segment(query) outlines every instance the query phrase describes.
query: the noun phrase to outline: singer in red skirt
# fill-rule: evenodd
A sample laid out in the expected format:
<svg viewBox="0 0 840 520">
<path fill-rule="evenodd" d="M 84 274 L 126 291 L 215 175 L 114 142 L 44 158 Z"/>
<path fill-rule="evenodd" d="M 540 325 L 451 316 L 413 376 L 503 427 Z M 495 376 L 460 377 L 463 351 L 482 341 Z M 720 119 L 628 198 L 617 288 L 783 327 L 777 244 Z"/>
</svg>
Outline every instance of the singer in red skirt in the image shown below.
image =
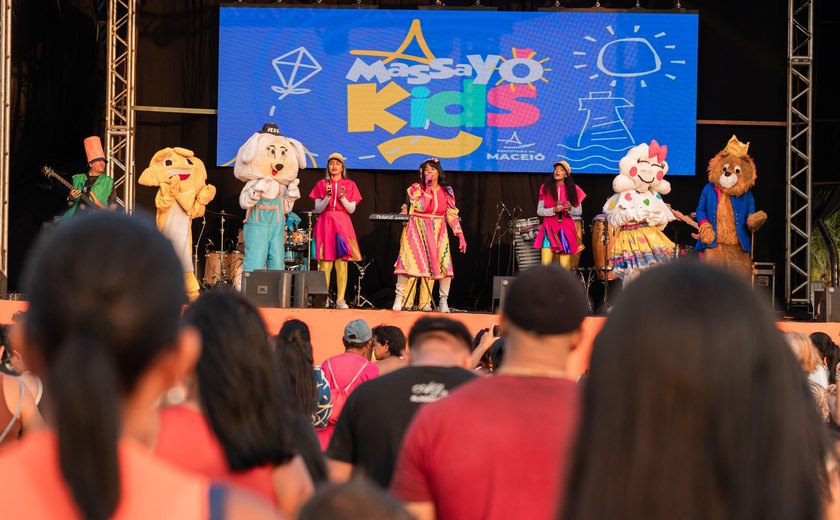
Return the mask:
<svg viewBox="0 0 840 520">
<path fill-rule="evenodd" d="M 335 266 L 337 293 L 335 307 L 341 309 L 348 309 L 345 299 L 347 280 L 347 261 L 360 261 L 361 257 L 355 232 L 350 217 L 355 210 L 357 204 L 362 198 L 355 183 L 348 179 L 343 156 L 339 153 L 333 153 L 329 156 L 325 178 L 316 184 L 309 196 L 315 203 L 315 212 L 320 214 L 314 231 L 316 246 L 316 257 L 319 261 L 318 269 L 326 273 L 327 284 L 329 285 L 332 271 Z"/>
<path fill-rule="evenodd" d="M 555 261 L 565 269 L 571 269 L 571 257 L 579 250 L 573 216 L 580 216 L 582 212 L 582 202 L 586 195 L 574 182 L 569 164 L 565 161 L 561 161 L 554 164 L 554 171 L 540 188 L 537 212 L 542 219 L 542 224 L 534 243 L 533 247 L 541 250 L 541 264 L 548 265 Z"/>
</svg>

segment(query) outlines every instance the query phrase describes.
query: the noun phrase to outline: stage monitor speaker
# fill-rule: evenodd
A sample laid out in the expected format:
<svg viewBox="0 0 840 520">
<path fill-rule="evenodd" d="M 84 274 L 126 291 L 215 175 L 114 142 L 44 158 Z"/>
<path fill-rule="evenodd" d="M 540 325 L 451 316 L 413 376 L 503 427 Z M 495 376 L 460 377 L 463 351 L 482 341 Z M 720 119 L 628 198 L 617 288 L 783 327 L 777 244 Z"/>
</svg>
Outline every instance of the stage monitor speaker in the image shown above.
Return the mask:
<svg viewBox="0 0 840 520">
<path fill-rule="evenodd" d="M 752 262 L 752 273 L 751 280 L 753 288 L 758 288 L 758 292 L 766 298 L 769 298 L 769 302 L 772 309 L 775 309 L 775 264 L 771 262 Z"/>
<path fill-rule="evenodd" d="M 827 287 L 825 291 L 824 314 L 826 322 L 840 322 L 840 288 Z"/>
<path fill-rule="evenodd" d="M 493 280 L 493 300 L 491 305 L 493 312 L 496 312 L 503 307 L 507 290 L 515 278 L 511 276 L 495 276 Z"/>
<path fill-rule="evenodd" d="M 320 308 L 324 308 L 327 306 L 329 293 L 325 272 L 317 271 L 293 271 L 294 275 L 293 306 L 297 308 L 311 307 Z"/>
<path fill-rule="evenodd" d="M 259 307 L 271 307 L 288 308 L 292 306 L 293 271 L 261 270 L 256 270 L 252 272 L 244 272 L 242 280 L 242 292 L 253 304 Z"/>
</svg>

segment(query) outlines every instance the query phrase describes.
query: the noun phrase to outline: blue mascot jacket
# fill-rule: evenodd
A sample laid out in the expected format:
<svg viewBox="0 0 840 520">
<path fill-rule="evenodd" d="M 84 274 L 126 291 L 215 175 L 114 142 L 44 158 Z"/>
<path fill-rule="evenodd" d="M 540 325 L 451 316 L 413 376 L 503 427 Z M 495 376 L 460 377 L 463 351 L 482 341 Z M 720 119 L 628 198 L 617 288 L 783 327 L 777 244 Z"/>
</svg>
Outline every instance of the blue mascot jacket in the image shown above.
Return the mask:
<svg viewBox="0 0 840 520">
<path fill-rule="evenodd" d="M 747 218 L 755 212 L 754 198 L 750 190 L 742 195 L 736 197 L 730 196 L 735 218 L 736 232 L 743 250 L 747 252 L 751 252 L 751 236 L 746 224 Z M 703 188 L 696 212 L 696 218 L 699 225 L 708 220 L 717 234 L 717 211 L 719 199 L 718 192 L 715 185 L 710 182 Z M 717 239 L 707 246 L 698 239 L 695 250 L 699 251 L 708 248 L 714 248 L 717 244 Z"/>
</svg>

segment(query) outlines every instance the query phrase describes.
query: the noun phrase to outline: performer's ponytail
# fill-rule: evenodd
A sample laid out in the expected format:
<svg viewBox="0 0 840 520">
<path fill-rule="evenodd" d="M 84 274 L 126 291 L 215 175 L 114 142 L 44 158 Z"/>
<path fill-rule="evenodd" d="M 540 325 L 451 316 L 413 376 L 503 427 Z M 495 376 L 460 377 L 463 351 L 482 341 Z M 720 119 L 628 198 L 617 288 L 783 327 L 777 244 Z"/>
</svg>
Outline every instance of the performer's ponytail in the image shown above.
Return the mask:
<svg viewBox="0 0 840 520">
<path fill-rule="evenodd" d="M 91 520 L 104 520 L 112 516 L 119 502 L 120 494 L 120 480 L 117 444 L 120 428 L 120 392 L 113 362 L 106 347 L 94 338 L 75 338 L 66 342 L 53 361 L 49 374 L 50 396 L 57 430 L 59 461 L 61 472 L 82 517 Z"/>
<path fill-rule="evenodd" d="M 119 505 L 121 484 L 118 445 L 123 419 L 121 405 L 123 399 L 130 396 L 164 350 L 176 343 L 182 306 L 186 300 L 181 266 L 170 242 L 154 228 L 153 221 L 103 212 L 79 218 L 43 238 L 38 244 L 28 264 L 23 285 L 31 300 L 23 322 L 27 344 L 39 363 L 53 410 L 60 470 L 83 519 L 103 520 L 112 517 Z"/>
</svg>

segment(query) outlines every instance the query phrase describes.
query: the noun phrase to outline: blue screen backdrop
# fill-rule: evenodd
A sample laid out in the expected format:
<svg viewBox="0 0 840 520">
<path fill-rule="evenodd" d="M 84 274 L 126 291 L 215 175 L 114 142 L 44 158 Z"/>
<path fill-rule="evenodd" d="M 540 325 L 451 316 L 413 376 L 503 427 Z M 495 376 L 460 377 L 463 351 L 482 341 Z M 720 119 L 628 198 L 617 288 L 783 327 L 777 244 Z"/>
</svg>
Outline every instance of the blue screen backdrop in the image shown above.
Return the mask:
<svg viewBox="0 0 840 520">
<path fill-rule="evenodd" d="M 619 160 L 631 146 L 654 139 L 667 146 L 671 176 L 695 174 L 698 15 L 681 13 L 433 11 L 221 7 L 217 164 L 231 164 L 240 146 L 267 121 L 278 125 L 282 133 L 302 141 L 317 166 L 322 167 L 328 154 L 337 150 L 347 157 L 348 168 L 376 170 L 413 170 L 427 157 L 439 157 L 446 169 L 483 172 L 547 172 L 555 161 L 567 159 L 576 173 L 617 174 Z"/>
</svg>

